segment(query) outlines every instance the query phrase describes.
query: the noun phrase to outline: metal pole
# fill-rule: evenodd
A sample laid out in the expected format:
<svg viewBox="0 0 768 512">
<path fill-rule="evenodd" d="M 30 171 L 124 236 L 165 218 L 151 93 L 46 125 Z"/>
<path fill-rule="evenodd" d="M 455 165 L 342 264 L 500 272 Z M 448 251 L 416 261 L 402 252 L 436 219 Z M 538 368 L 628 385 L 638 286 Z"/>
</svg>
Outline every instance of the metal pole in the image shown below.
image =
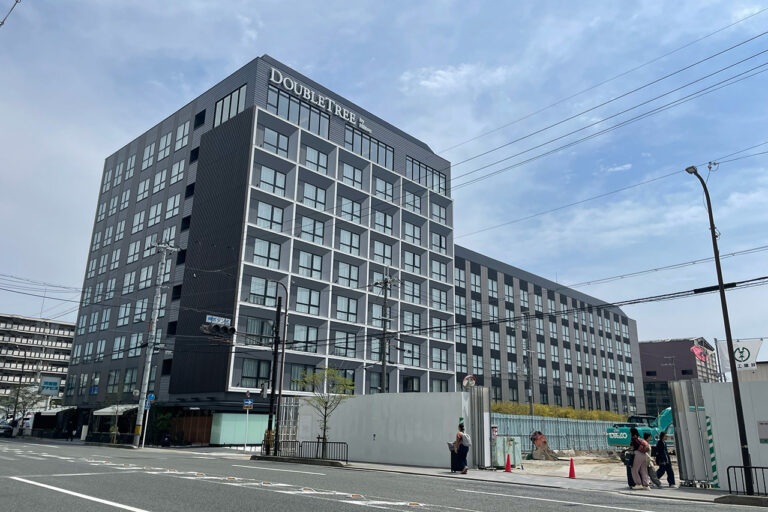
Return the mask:
<svg viewBox="0 0 768 512">
<path fill-rule="evenodd" d="M 529 399 L 529 414 L 532 418 L 534 415 L 534 404 L 533 367 L 533 349 L 531 340 L 530 317 L 529 313 L 524 315 L 527 334 L 528 370 L 529 390 L 530 390 Z"/>
<path fill-rule="evenodd" d="M 278 285 L 282 286 L 285 292 L 286 299 L 285 306 L 285 318 L 283 324 L 283 333 L 281 350 L 280 367 L 277 404 L 275 423 L 275 451 L 279 451 L 279 440 L 281 423 L 282 407 L 282 397 L 285 363 L 285 353 L 287 338 L 288 310 L 289 310 L 289 299 L 288 288 L 282 283 L 278 281 L 273 281 Z"/>
<path fill-rule="evenodd" d="M 388 346 L 387 339 L 388 312 L 387 311 L 389 288 L 390 283 L 389 279 L 389 275 L 386 275 L 382 281 L 384 289 L 384 300 L 382 326 L 382 335 L 380 345 L 381 354 L 380 355 L 382 367 L 381 372 L 381 381 L 380 385 L 382 393 L 388 393 L 387 378 L 387 372 L 386 368 L 387 364 L 387 350 Z"/>
<path fill-rule="evenodd" d="M 149 414 L 150 410 L 146 408 L 144 412 L 146 417 L 144 422 L 145 426 L 142 433 L 141 448 L 144 448 L 147 430 L 148 430 L 148 424 Z"/>
<path fill-rule="evenodd" d="M 685 170 L 698 178 L 704 190 L 707 206 L 715 262 L 718 281 L 718 285 L 730 364 L 731 368 L 734 397 L 743 465 L 745 466 L 744 477 L 745 488 L 747 495 L 754 495 L 753 480 L 751 470 L 751 459 L 749 451 L 737 368 L 735 358 L 730 324 L 717 240 L 717 236 L 710 197 L 705 181 L 700 175 L 695 167 L 691 166 Z"/>
<path fill-rule="evenodd" d="M 276 304 L 276 313 L 274 327 L 274 332 L 273 355 L 271 377 L 271 386 L 272 386 L 269 403 L 269 408 L 267 436 L 269 440 L 274 434 L 272 429 L 273 425 L 273 418 L 275 410 L 277 375 L 277 366 L 280 342 L 280 320 L 282 304 L 282 297 L 278 296 Z M 273 449 L 273 453 L 277 455 L 276 449 Z M 272 447 L 276 444 L 272 441 Z"/>
<path fill-rule="evenodd" d="M 23 382 L 24 373 L 24 369 L 26 361 L 26 349 L 21 348 L 23 355 L 23 359 L 20 377 L 19 378 L 14 406 L 13 419 L 16 420 L 17 409 L 20 396 L 20 392 Z M 16 346 L 18 349 L 19 347 L 17 344 Z"/>
<path fill-rule="evenodd" d="M 245 435 L 244 448 L 244 452 L 247 452 L 248 436 L 249 415 L 249 409 L 246 409 L 246 416 Z"/>
<path fill-rule="evenodd" d="M 145 350 L 144 366 L 142 376 L 142 382 L 134 432 L 133 444 L 136 448 L 140 448 L 140 441 L 144 420 L 144 413 L 148 389 L 152 358 L 155 342 L 155 337 L 157 322 L 159 315 L 160 303 L 163 278 L 163 274 L 168 253 L 180 250 L 165 243 L 160 243 L 155 246 L 161 254 L 160 266 L 158 267 L 152 313 L 149 328 L 148 338 Z"/>
</svg>

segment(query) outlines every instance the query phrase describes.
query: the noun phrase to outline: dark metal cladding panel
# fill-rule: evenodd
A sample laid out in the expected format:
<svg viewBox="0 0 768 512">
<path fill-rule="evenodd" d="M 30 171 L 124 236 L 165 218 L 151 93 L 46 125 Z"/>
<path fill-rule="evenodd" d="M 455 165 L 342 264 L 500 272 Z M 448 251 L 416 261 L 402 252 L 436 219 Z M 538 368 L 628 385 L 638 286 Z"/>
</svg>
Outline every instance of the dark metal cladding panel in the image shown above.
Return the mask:
<svg viewBox="0 0 768 512">
<path fill-rule="evenodd" d="M 237 279 L 249 178 L 249 165 L 254 117 L 254 108 L 248 108 L 242 113 L 203 135 L 201 139 L 194 206 L 190 228 L 183 288 L 181 292 L 179 317 L 170 387 L 170 394 L 185 393 L 221 392 L 225 390 L 229 355 L 231 347 L 229 341 L 216 341 L 205 336 L 199 329 L 207 314 L 234 319 L 238 288 Z"/>
</svg>

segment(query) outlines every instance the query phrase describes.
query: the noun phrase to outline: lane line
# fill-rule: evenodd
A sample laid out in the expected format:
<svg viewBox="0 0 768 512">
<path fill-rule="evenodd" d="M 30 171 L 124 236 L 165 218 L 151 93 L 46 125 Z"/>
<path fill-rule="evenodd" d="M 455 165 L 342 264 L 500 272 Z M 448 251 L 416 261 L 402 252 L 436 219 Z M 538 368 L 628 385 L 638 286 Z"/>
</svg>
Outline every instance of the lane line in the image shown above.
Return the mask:
<svg viewBox="0 0 768 512">
<path fill-rule="evenodd" d="M 239 467 L 251 469 L 257 469 L 273 471 L 286 472 L 315 475 L 326 476 L 326 474 L 317 472 L 313 472 L 293 470 L 272 468 L 260 467 L 256 466 L 236 465 L 231 465 L 234 467 Z"/>
<path fill-rule="evenodd" d="M 457 489 L 458 492 L 462 492 L 487 495 L 507 497 L 530 500 L 549 502 L 571 505 L 579 505 L 584 507 L 588 507 L 635 512 L 655 512 L 650 510 L 642 509 L 626 508 L 614 506 L 602 505 L 578 502 L 526 496 L 492 492 L 470 490 L 466 489 Z"/>
<path fill-rule="evenodd" d="M 58 492 L 103 504 L 117 508 L 134 512 L 149 512 L 149 511 L 107 500 L 79 493 L 65 489 L 18 477 L 9 477 L 12 479 L 21 482 L 37 486 Z"/>
<path fill-rule="evenodd" d="M 13 458 L 0 455 L 0 460 L 13 461 L 18 460 Z"/>
<path fill-rule="evenodd" d="M 20 477 L 33 478 L 61 477 L 78 476 L 91 476 L 110 475 L 125 474 L 125 472 L 120 472 L 111 471 L 107 472 L 94 472 L 72 473 L 41 474 L 24 475 L 12 476 L 0 476 L 0 478 L 16 478 Z M 135 472 L 140 472 L 136 470 Z"/>
</svg>

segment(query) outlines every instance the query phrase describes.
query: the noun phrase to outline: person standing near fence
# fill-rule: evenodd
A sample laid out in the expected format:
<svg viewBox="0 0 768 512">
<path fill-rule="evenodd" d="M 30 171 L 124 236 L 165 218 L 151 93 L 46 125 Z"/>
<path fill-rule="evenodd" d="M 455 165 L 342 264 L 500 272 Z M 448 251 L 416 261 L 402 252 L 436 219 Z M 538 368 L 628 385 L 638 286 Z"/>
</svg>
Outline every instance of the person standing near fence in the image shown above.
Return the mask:
<svg viewBox="0 0 768 512">
<path fill-rule="evenodd" d="M 471 447 L 471 439 L 469 435 L 465 433 L 465 428 L 463 423 L 458 424 L 458 430 L 454 444 L 454 450 L 456 454 L 456 466 L 462 470 L 460 470 L 461 474 L 466 474 L 468 471 L 467 455 L 470 447 Z"/>
<path fill-rule="evenodd" d="M 656 473 L 656 471 L 653 467 L 653 460 L 651 456 L 651 451 L 645 453 L 647 464 L 647 470 L 651 481 L 658 489 L 662 488 L 661 482 Z M 652 434 L 649 432 L 644 433 L 643 438 L 650 446 L 652 439 Z"/>
<path fill-rule="evenodd" d="M 657 478 L 659 478 L 666 472 L 667 476 L 667 480 L 670 488 L 675 488 L 675 477 L 672 466 L 671 460 L 665 440 L 666 436 L 666 432 L 661 432 L 659 436 L 659 440 L 656 446 L 656 462 L 659 467 L 656 473 Z"/>
</svg>

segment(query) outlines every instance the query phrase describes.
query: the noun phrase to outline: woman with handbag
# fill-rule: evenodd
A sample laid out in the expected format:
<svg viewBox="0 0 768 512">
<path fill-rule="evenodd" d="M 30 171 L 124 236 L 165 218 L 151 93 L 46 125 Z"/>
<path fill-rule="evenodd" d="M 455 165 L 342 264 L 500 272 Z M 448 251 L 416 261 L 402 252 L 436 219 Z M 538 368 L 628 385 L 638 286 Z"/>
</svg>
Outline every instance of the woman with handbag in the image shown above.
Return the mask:
<svg viewBox="0 0 768 512">
<path fill-rule="evenodd" d="M 464 432 L 465 428 L 463 423 L 460 423 L 458 427 L 458 431 L 456 435 L 456 439 L 454 442 L 454 449 L 456 456 L 457 467 L 461 468 L 461 474 L 466 474 L 468 471 L 467 456 L 469 449 L 471 446 L 471 439 L 469 435 Z"/>
</svg>

